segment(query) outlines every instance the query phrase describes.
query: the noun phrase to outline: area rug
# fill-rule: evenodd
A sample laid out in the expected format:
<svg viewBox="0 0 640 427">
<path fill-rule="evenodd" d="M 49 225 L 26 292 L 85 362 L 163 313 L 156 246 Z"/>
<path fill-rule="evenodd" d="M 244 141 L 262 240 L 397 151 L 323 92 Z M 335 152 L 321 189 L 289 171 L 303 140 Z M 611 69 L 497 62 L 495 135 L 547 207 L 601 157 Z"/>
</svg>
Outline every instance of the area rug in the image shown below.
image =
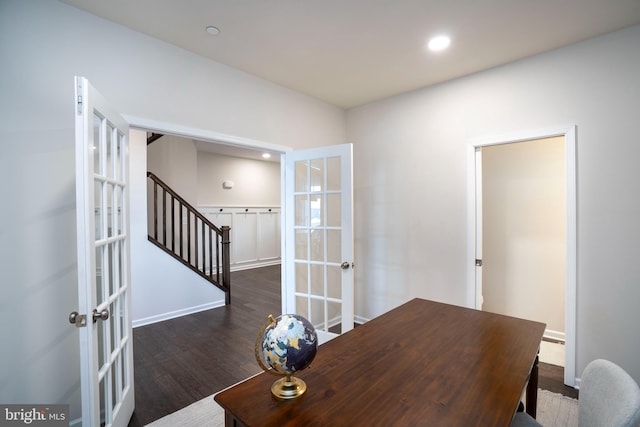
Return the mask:
<svg viewBox="0 0 640 427">
<path fill-rule="evenodd" d="M 537 413 L 536 415 L 537 421 L 545 427 L 578 427 L 578 400 L 561 395 L 561 394 L 539 389 L 538 394 Z"/>
<path fill-rule="evenodd" d="M 213 395 L 194 403 L 187 407 L 166 416 L 148 425 L 150 427 L 223 427 L 224 423 L 224 411 L 214 400 Z M 537 421 L 545 427 L 577 427 L 578 401 L 560 394 L 538 389 Z"/>
<path fill-rule="evenodd" d="M 184 408 L 157 420 L 147 425 L 151 427 L 224 427 L 224 411 L 214 400 L 213 394 Z"/>
</svg>

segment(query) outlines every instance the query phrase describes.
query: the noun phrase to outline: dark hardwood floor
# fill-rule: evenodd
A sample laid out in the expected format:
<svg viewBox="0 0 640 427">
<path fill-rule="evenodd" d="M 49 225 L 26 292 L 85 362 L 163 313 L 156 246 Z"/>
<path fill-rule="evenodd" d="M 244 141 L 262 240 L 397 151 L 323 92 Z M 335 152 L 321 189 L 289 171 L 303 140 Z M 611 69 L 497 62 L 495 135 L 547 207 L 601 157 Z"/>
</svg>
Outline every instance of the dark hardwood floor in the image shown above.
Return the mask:
<svg viewBox="0 0 640 427">
<path fill-rule="evenodd" d="M 231 278 L 232 293 L 230 305 L 209 310 L 137 328 L 133 330 L 135 398 L 135 410 L 128 427 L 142 426 L 191 404 L 261 371 L 254 358 L 254 344 L 258 333 L 270 314 L 279 315 L 281 311 L 280 265 L 233 272 Z"/>
<path fill-rule="evenodd" d="M 230 305 L 201 312 L 137 328 L 133 330 L 134 348 L 135 410 L 128 427 L 143 426 L 164 416 L 176 411 L 261 371 L 254 358 L 255 338 L 270 314 L 278 315 L 281 311 L 280 265 L 232 272 L 232 296 Z M 539 387 L 576 398 L 578 391 L 563 385 L 563 371 L 561 367 L 540 363 L 539 372 Z"/>
<path fill-rule="evenodd" d="M 553 365 L 544 363 L 539 363 L 539 388 L 573 398 L 579 398 L 579 391 L 564 384 L 564 371 L 563 367 Z"/>
</svg>

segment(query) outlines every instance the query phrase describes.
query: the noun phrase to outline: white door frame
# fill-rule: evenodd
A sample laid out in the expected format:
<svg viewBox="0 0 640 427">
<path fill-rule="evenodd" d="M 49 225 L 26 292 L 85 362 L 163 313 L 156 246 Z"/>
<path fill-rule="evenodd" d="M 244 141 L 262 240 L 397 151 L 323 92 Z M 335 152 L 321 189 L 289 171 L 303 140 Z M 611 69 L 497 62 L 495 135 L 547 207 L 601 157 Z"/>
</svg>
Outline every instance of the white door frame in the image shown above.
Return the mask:
<svg viewBox="0 0 640 427">
<path fill-rule="evenodd" d="M 469 307 L 481 308 L 481 268 L 476 268 L 476 258 L 481 259 L 481 253 L 477 254 L 477 242 L 481 241 L 482 230 L 476 226 L 481 205 L 478 194 L 476 175 L 481 172 L 480 165 L 476 164 L 476 149 L 481 147 L 560 136 L 564 137 L 565 151 L 566 183 L 566 244 L 565 321 L 565 354 L 564 383 L 572 387 L 576 386 L 575 368 L 576 364 L 576 316 L 577 272 L 577 230 L 576 143 L 576 125 L 570 125 L 561 127 L 477 139 L 470 142 L 468 149 L 468 247 L 467 275 L 468 279 L 467 298 L 467 303 Z M 479 280 L 475 279 L 480 274 Z"/>
<path fill-rule="evenodd" d="M 189 139 L 195 139 L 201 141 L 258 150 L 267 151 L 281 155 L 281 180 L 282 202 L 284 204 L 285 167 L 283 154 L 294 151 L 291 147 L 273 144 L 258 140 L 241 137 L 198 128 L 194 128 L 172 123 L 164 122 L 133 116 L 123 114 L 124 119 L 129 123 L 130 129 L 134 129 L 172 135 Z M 284 251 L 286 238 L 285 233 L 285 215 L 281 215 L 281 251 Z M 282 303 L 283 311 L 286 306 L 285 299 L 284 285 L 287 281 L 285 268 L 283 267 L 282 272 L 283 293 L 282 298 Z M 283 213 L 286 206 L 281 206 Z M 282 261 L 284 266 L 284 258 Z"/>
<path fill-rule="evenodd" d="M 252 149 L 267 151 L 272 153 L 281 154 L 293 150 L 291 147 L 274 144 L 258 140 L 221 133 L 204 129 L 185 126 L 178 124 L 165 122 L 123 114 L 122 115 L 129 124 L 130 128 L 140 130 L 172 135 L 189 139 L 193 139 L 206 142 Z"/>
</svg>

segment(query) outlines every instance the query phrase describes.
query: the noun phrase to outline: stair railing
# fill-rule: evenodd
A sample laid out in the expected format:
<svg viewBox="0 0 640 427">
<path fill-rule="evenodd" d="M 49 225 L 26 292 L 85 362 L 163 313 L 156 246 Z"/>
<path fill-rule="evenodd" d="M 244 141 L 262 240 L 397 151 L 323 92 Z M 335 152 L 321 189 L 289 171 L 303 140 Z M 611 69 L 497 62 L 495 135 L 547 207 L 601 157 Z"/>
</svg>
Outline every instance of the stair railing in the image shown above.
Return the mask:
<svg viewBox="0 0 640 427">
<path fill-rule="evenodd" d="M 149 193 L 154 196 L 148 200 L 153 205 L 148 208 L 150 229 L 148 235 L 149 240 L 189 268 L 225 292 L 225 303 L 230 305 L 230 253 L 229 226 L 217 227 L 153 173 L 147 172 Z"/>
</svg>

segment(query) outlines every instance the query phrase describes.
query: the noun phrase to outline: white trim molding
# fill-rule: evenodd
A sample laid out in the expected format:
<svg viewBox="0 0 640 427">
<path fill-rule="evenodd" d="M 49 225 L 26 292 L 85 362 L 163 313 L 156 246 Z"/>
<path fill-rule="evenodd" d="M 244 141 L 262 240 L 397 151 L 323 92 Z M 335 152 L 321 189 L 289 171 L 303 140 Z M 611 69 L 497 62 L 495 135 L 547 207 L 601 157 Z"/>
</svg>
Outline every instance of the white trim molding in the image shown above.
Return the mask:
<svg viewBox="0 0 640 427">
<path fill-rule="evenodd" d="M 289 147 L 270 143 L 263 141 L 221 133 L 209 130 L 185 126 L 173 123 L 169 123 L 127 115 L 122 115 L 129 124 L 131 128 L 147 131 L 152 131 L 160 133 L 169 134 L 189 139 L 196 139 L 206 142 L 219 143 L 227 145 L 266 151 L 277 153 L 284 153 L 293 150 Z"/>
<path fill-rule="evenodd" d="M 566 342 L 566 334 L 563 332 L 546 329 L 544 333 L 543 337 L 553 341 L 556 341 L 564 343 Z"/>
<path fill-rule="evenodd" d="M 566 195 L 566 259 L 565 316 L 565 358 L 564 383 L 569 386 L 576 387 L 579 383 L 576 378 L 576 322 L 577 316 L 576 309 L 577 287 L 577 196 L 576 173 L 576 124 L 545 129 L 525 131 L 470 140 L 468 147 L 468 224 L 467 277 L 468 281 L 467 294 L 467 303 L 469 307 L 476 307 L 478 302 L 475 261 L 476 257 L 476 207 L 478 202 L 476 198 L 476 148 L 552 137 L 563 136 L 565 141 Z"/>
<path fill-rule="evenodd" d="M 225 306 L 225 300 L 223 299 L 218 301 L 214 301 L 209 303 L 177 310 L 136 320 L 132 323 L 133 328 L 139 327 L 187 315 L 211 309 Z"/>
</svg>

